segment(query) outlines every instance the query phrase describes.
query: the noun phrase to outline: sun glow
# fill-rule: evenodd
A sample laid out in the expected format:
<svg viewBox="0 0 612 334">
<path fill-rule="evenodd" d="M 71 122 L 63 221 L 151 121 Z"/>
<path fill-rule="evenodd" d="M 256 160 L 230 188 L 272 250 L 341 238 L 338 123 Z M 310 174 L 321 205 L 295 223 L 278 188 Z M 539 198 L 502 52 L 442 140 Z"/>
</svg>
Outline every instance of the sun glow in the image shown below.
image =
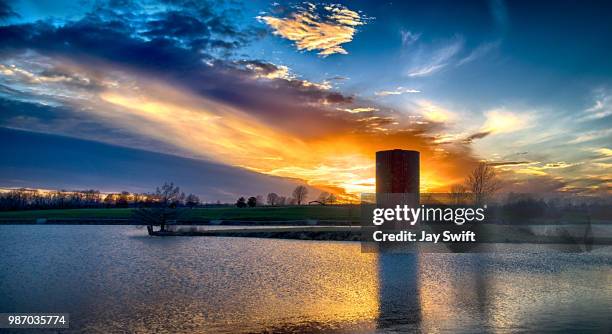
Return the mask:
<svg viewBox="0 0 612 334">
<path fill-rule="evenodd" d="M 374 152 L 379 148 L 367 144 L 367 139 L 356 136 L 336 135 L 306 141 L 266 124 L 238 109 L 212 101 L 191 96 L 163 86 L 163 93 L 159 87 L 150 86 L 146 94 L 113 90 L 107 91 L 99 95 L 101 102 L 106 104 L 105 112 L 107 117 L 110 113 L 124 126 L 129 126 L 134 130 L 171 144 L 197 157 L 209 159 L 270 175 L 304 180 L 310 185 L 338 194 L 341 201 L 355 200 L 361 192 L 375 192 L 375 175 Z M 444 184 L 434 173 L 423 174 L 422 191 L 429 191 Z"/>
</svg>

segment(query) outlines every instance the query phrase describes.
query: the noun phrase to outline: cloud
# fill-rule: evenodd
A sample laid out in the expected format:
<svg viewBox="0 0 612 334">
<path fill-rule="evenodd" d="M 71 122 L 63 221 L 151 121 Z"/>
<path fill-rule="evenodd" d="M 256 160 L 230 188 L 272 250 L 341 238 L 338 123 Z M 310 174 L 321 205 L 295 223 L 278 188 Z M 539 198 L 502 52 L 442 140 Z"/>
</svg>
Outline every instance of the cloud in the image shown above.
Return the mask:
<svg viewBox="0 0 612 334">
<path fill-rule="evenodd" d="M 559 161 L 561 162 L 557 162 L 547 163 L 543 166 L 539 168 L 546 169 L 559 169 L 571 167 L 576 165 L 576 163 L 568 163 L 564 161 Z"/>
<path fill-rule="evenodd" d="M 531 162 L 523 164 L 518 164 L 518 166 L 529 165 L 525 168 L 519 169 L 515 171 L 520 174 L 539 175 L 549 175 L 550 170 L 564 169 L 580 165 L 580 163 L 568 163 L 564 161 L 558 162 L 543 163 L 537 162 Z"/>
<path fill-rule="evenodd" d="M 417 103 L 418 111 L 424 116 L 426 120 L 433 122 L 440 123 L 449 121 L 455 119 L 456 115 L 452 112 L 444 108 L 429 101 L 425 100 L 418 100 Z"/>
<path fill-rule="evenodd" d="M 487 164 L 494 167 L 517 166 L 520 166 L 532 164 L 534 162 L 526 161 L 499 161 L 497 162 L 488 162 Z"/>
<path fill-rule="evenodd" d="M 530 120 L 531 116 L 527 114 L 521 114 L 503 109 L 496 109 L 485 112 L 486 120 L 482 131 L 493 134 L 510 133 L 525 129 L 530 126 Z"/>
<path fill-rule="evenodd" d="M 420 90 L 405 88 L 400 86 L 393 90 L 387 90 L 379 91 L 375 92 L 375 95 L 378 96 L 400 95 L 407 93 L 418 93 L 422 92 Z"/>
<path fill-rule="evenodd" d="M 501 43 L 499 40 L 494 42 L 484 43 L 480 45 L 466 56 L 457 62 L 457 66 L 461 66 L 468 63 L 472 62 L 488 54 L 493 50 L 498 48 Z"/>
<path fill-rule="evenodd" d="M 11 7 L 6 1 L 2 0 L 0 0 L 0 21 L 13 17 L 20 17 L 20 15 L 14 11 Z"/>
<path fill-rule="evenodd" d="M 539 173 L 531 173 L 527 172 L 525 173 L 519 173 L 524 177 L 515 177 L 507 173 L 503 175 L 508 178 L 503 183 L 503 191 L 510 193 L 512 192 L 517 193 L 535 193 L 548 194 L 562 191 L 568 186 L 567 182 L 562 179 L 552 176 Z"/>
<path fill-rule="evenodd" d="M 33 72 L 17 65 L 15 63 L 7 65 L 0 63 L 0 75 L 4 76 L 0 80 L 1 81 L 11 81 L 26 82 L 32 84 L 36 84 L 43 85 L 49 83 L 60 83 L 66 85 L 82 86 L 84 87 L 89 86 L 94 84 L 93 80 L 81 73 L 74 73 L 69 70 L 66 65 L 62 66 L 55 66 L 48 64 L 33 65 L 38 72 Z"/>
<path fill-rule="evenodd" d="M 598 130 L 588 131 L 581 134 L 580 134 L 570 141 L 568 142 L 571 144 L 575 144 L 589 142 L 598 140 L 608 138 L 612 136 L 612 129 L 607 129 L 603 130 Z"/>
<path fill-rule="evenodd" d="M 508 29 L 507 28 L 509 21 L 508 13 L 505 2 L 504 0 L 490 0 L 489 3 L 490 7 L 490 11 L 494 21 L 498 27 L 502 30 Z"/>
<path fill-rule="evenodd" d="M 612 149 L 606 148 L 599 148 L 594 150 L 594 152 L 601 154 L 603 156 L 608 157 L 612 157 Z"/>
<path fill-rule="evenodd" d="M 400 30 L 401 37 L 402 43 L 402 47 L 406 47 L 412 44 L 418 40 L 421 36 L 421 33 L 414 33 L 410 31 L 404 30 Z"/>
<path fill-rule="evenodd" d="M 337 108 L 337 110 L 342 111 L 344 111 L 350 113 L 357 113 L 372 112 L 379 111 L 379 109 L 378 108 L 368 107 L 360 107 L 356 108 Z"/>
<path fill-rule="evenodd" d="M 434 63 L 427 65 L 424 67 L 412 69 L 408 75 L 411 77 L 418 77 L 427 76 L 432 74 L 445 67 L 447 65 L 446 63 L 432 64 Z"/>
<path fill-rule="evenodd" d="M 68 20 L 60 24 L 48 21 L 0 26 L 0 55 L 12 55 L 28 50 L 38 52 L 47 56 L 64 56 L 69 59 L 83 58 L 91 62 L 99 59 L 149 71 L 157 71 L 162 75 L 171 67 L 174 72 L 178 71 L 187 72 L 202 68 L 203 62 L 227 55 L 246 45 L 260 34 L 260 29 L 247 26 L 238 27 L 234 21 L 237 15 L 228 15 L 220 6 L 207 2 L 200 2 L 196 5 L 190 2 L 177 1 L 167 6 L 155 6 L 149 7 L 135 3 L 101 3 L 91 12 L 76 20 Z M 178 16 L 181 20 L 175 21 Z"/>
<path fill-rule="evenodd" d="M 334 54 L 347 54 L 348 52 L 341 45 L 351 42 L 356 32 L 356 27 L 366 23 L 366 19 L 357 12 L 353 11 L 342 5 L 327 5 L 321 8 L 313 4 L 307 4 L 306 7 L 297 7 L 291 12 L 287 13 L 287 16 L 281 18 L 267 15 L 259 16 L 258 19 L 272 28 L 274 34 L 294 42 L 297 49 L 310 51 L 319 50 L 318 54 L 325 57 Z"/>
<path fill-rule="evenodd" d="M 279 65 L 275 65 L 270 63 L 259 62 L 255 61 L 244 61 L 245 67 L 253 72 L 256 78 L 276 79 L 280 79 L 289 80 L 294 79 L 294 76 L 290 74 L 288 66 Z"/>
<path fill-rule="evenodd" d="M 410 77 L 423 77 L 431 75 L 439 71 L 448 66 L 454 56 L 460 52 L 463 47 L 463 39 L 458 37 L 449 43 L 433 51 L 425 52 L 421 50 L 416 56 L 416 62 L 419 63 L 409 69 L 407 75 Z"/>
<path fill-rule="evenodd" d="M 474 140 L 479 139 L 485 138 L 487 136 L 491 134 L 491 132 L 489 131 L 482 131 L 470 135 L 463 140 L 464 143 L 472 143 Z"/>
<path fill-rule="evenodd" d="M 599 89 L 595 95 L 595 100 L 592 106 L 584 110 L 583 113 L 585 115 L 583 120 L 595 120 L 604 118 L 612 115 L 612 94 L 609 94 L 609 92 L 602 89 Z"/>
</svg>

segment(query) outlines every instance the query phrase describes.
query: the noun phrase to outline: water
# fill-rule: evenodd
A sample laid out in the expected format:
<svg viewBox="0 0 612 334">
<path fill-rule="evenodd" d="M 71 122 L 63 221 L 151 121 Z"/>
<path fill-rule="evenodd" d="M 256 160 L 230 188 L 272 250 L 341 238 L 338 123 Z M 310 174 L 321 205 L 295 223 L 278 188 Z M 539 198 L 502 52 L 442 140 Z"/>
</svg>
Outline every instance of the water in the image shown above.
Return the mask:
<svg viewBox="0 0 612 334">
<path fill-rule="evenodd" d="M 0 312 L 70 312 L 71 328 L 65 332 L 106 333 L 147 333 L 338 332 L 342 333 L 433 332 L 612 332 L 612 253 L 601 249 L 589 254 L 532 253 L 518 254 L 445 254 L 391 255 L 361 254 L 359 243 L 237 238 L 190 237 L 153 238 L 146 236 L 146 230 L 128 226 L 0 226 Z"/>
</svg>

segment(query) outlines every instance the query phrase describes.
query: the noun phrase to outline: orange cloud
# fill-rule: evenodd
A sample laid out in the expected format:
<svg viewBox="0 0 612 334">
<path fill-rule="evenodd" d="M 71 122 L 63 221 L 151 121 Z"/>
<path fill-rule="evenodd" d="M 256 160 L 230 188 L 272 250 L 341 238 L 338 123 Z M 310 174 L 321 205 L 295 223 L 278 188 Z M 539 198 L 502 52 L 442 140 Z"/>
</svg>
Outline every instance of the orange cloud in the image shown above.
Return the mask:
<svg viewBox="0 0 612 334">
<path fill-rule="evenodd" d="M 294 42 L 298 50 L 319 50 L 318 54 L 322 56 L 326 56 L 337 53 L 344 54 L 348 53 L 341 45 L 352 41 L 353 37 L 356 32 L 356 27 L 365 23 L 360 14 L 341 5 L 331 5 L 323 7 L 323 15 L 317 14 L 317 6 L 309 3 L 307 8 L 301 8 L 284 18 L 279 18 L 272 16 L 260 16 L 258 19 L 274 29 L 274 34 L 290 40 Z"/>
</svg>

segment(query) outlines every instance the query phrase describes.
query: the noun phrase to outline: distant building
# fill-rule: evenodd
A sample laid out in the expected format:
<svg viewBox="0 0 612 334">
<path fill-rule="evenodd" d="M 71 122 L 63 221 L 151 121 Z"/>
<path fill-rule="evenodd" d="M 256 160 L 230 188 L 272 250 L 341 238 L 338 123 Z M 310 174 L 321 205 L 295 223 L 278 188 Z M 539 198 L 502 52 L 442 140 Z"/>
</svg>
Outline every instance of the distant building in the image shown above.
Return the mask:
<svg viewBox="0 0 612 334">
<path fill-rule="evenodd" d="M 418 194 L 420 185 L 420 153 L 417 151 L 394 149 L 395 150 L 382 151 L 376 152 L 376 194 L 391 193 L 403 193 Z"/>
</svg>

